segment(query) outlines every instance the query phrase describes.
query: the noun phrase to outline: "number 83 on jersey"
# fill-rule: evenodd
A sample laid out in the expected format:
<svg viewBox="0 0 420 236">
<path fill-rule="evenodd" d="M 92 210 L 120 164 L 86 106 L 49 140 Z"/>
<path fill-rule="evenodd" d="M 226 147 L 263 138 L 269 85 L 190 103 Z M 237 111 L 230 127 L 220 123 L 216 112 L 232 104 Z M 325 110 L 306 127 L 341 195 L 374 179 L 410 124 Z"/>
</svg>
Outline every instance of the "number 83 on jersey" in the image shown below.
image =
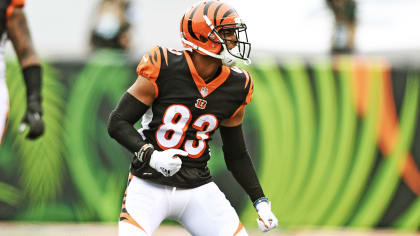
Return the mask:
<svg viewBox="0 0 420 236">
<path fill-rule="evenodd" d="M 192 117 L 190 110 L 184 105 L 175 104 L 168 107 L 163 116 L 162 123 L 158 128 L 156 132 L 156 140 L 158 145 L 164 150 L 173 148 L 175 149 L 179 149 L 184 141 L 189 124 L 190 125 Z M 192 126 L 196 131 L 196 139 L 193 140 L 187 139 L 184 144 L 183 149 L 189 153 L 189 157 L 194 158 L 199 158 L 207 148 L 207 142 L 206 140 L 210 138 L 210 133 L 214 131 L 218 126 L 218 121 L 215 115 L 211 114 L 202 114 L 192 122 Z"/>
</svg>

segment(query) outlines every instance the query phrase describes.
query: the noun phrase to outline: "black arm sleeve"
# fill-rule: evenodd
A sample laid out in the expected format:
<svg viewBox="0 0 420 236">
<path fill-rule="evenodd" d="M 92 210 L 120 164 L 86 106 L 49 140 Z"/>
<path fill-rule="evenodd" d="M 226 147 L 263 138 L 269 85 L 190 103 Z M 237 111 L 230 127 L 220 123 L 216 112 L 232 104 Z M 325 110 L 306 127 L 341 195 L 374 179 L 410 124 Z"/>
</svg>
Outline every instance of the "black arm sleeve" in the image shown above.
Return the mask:
<svg viewBox="0 0 420 236">
<path fill-rule="evenodd" d="M 249 154 L 246 147 L 242 130 L 242 126 L 240 125 L 235 127 L 220 127 L 220 132 L 223 143 L 223 149 L 225 161 L 228 169 L 232 173 L 234 177 L 247 193 L 249 196 L 252 202 L 254 202 L 258 199 L 265 196 L 260 184 L 253 164 Z"/>
<path fill-rule="evenodd" d="M 122 97 L 117 106 L 111 113 L 108 120 L 108 131 L 109 135 L 113 138 L 119 143 L 130 151 L 134 153 L 138 151 L 146 142 L 142 138 L 133 125 L 142 117 L 149 107 L 134 97 L 130 94 L 126 92 Z"/>
<path fill-rule="evenodd" d="M 37 112 L 42 112 L 41 109 L 41 95 L 42 73 L 42 69 L 40 65 L 33 65 L 22 68 L 22 70 L 24 81 L 26 86 L 27 104 L 30 108 Z"/>
</svg>

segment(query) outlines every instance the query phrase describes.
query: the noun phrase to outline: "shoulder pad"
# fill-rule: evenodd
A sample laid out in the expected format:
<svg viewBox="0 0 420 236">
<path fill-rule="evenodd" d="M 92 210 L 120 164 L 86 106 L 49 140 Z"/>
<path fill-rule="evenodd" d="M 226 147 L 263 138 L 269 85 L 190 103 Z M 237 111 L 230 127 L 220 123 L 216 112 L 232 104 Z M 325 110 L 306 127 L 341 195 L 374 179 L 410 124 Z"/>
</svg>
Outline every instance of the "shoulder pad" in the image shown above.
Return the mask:
<svg viewBox="0 0 420 236">
<path fill-rule="evenodd" d="M 25 4 L 25 0 L 11 0 L 9 4 L 7 5 L 6 3 L 6 6 L 8 6 L 6 12 L 6 19 L 9 19 L 12 14 L 14 9 L 16 8 L 20 8 L 24 6 Z"/>
<path fill-rule="evenodd" d="M 11 0 L 11 5 L 12 5 L 16 7 L 23 7 L 25 4 L 25 0 Z"/>
<path fill-rule="evenodd" d="M 244 79 L 244 87 L 243 87 L 247 92 L 247 94 L 244 103 L 245 105 L 250 103 L 252 99 L 253 90 L 253 86 L 254 87 L 252 78 L 249 72 L 245 70 L 241 69 L 237 67 L 231 67 L 231 69 L 240 75 L 240 77 Z"/>
<path fill-rule="evenodd" d="M 158 46 L 154 46 L 148 53 L 143 56 L 141 61 L 140 62 L 137 67 L 137 74 L 144 77 L 148 79 L 155 80 L 158 78 L 162 65 L 162 58 L 163 60 L 164 58 L 166 66 L 168 64 L 167 49 Z"/>
<path fill-rule="evenodd" d="M 249 72 L 245 71 L 246 76 L 245 89 L 247 89 L 247 95 L 245 100 L 245 104 L 249 104 L 251 102 L 253 93 L 254 86 L 252 78 Z"/>
</svg>

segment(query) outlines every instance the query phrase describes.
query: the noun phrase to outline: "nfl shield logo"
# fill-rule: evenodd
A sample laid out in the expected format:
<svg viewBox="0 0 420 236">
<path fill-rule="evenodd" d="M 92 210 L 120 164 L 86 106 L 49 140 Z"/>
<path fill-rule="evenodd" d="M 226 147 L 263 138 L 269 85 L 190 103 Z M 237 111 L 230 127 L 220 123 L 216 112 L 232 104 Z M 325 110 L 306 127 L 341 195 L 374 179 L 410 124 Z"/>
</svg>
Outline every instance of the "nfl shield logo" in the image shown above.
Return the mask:
<svg viewBox="0 0 420 236">
<path fill-rule="evenodd" d="M 202 87 L 200 91 L 201 95 L 204 97 L 206 97 L 208 94 L 208 88 L 206 87 Z"/>
</svg>

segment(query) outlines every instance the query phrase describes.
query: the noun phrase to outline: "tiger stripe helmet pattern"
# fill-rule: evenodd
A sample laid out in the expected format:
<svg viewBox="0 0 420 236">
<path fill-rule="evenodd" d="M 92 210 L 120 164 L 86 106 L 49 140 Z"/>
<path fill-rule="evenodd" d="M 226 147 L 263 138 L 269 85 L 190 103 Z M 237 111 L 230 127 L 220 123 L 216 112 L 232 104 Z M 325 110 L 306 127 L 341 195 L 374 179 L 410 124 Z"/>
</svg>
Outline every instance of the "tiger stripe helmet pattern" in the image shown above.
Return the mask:
<svg viewBox="0 0 420 236">
<path fill-rule="evenodd" d="M 204 55 L 208 55 L 220 59 L 227 59 L 224 57 L 234 57 L 249 62 L 249 57 L 251 48 L 251 44 L 248 41 L 246 30 L 247 29 L 246 25 L 239 16 L 235 9 L 226 3 L 219 1 L 202 1 L 195 5 L 185 13 L 181 20 L 180 27 L 181 39 L 184 47 L 193 49 Z M 232 40 L 225 38 L 222 31 L 227 29 L 235 31 L 236 40 Z M 228 49 L 227 44 L 228 41 L 233 41 L 236 45 L 234 49 Z"/>
</svg>

